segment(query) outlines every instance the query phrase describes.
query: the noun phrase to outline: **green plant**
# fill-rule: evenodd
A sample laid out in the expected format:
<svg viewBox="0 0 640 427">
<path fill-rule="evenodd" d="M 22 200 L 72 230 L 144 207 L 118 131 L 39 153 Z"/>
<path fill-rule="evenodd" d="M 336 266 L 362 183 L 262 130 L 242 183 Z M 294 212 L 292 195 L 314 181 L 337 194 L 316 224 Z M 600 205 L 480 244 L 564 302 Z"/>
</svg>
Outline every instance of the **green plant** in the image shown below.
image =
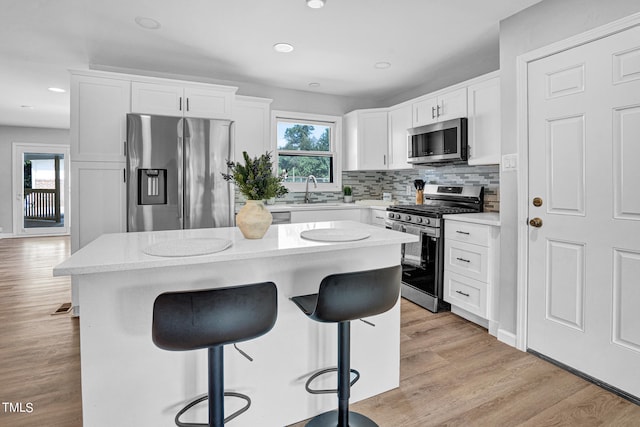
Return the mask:
<svg viewBox="0 0 640 427">
<path fill-rule="evenodd" d="M 352 194 L 352 188 L 349 186 L 344 186 L 343 188 L 343 192 L 344 196 L 351 196 Z"/>
<path fill-rule="evenodd" d="M 271 154 L 267 152 L 259 157 L 250 158 L 247 152 L 243 152 L 244 164 L 227 160 L 227 163 L 230 173 L 226 174 L 222 173 L 223 178 L 228 181 L 233 181 L 243 196 L 249 200 L 264 200 L 282 196 L 289 191 L 281 184 L 283 177 L 278 177 L 273 174 L 273 167 L 271 159 Z"/>
</svg>

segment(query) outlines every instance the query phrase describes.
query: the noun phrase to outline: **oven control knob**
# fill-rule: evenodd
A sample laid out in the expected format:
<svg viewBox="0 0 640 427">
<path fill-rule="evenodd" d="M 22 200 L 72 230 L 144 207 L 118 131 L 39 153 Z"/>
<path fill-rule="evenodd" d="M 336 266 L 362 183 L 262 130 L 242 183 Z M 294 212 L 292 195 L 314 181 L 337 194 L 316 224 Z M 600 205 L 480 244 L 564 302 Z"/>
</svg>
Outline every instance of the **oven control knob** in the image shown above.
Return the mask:
<svg viewBox="0 0 640 427">
<path fill-rule="evenodd" d="M 419 217 L 416 219 L 417 224 L 418 223 L 422 223 L 423 219 Z"/>
<path fill-rule="evenodd" d="M 405 218 L 406 221 L 411 221 L 411 217 L 410 215 L 406 215 Z"/>
<path fill-rule="evenodd" d="M 424 222 L 426 223 L 424 224 L 430 224 L 430 219 L 426 218 L 425 218 Z"/>
</svg>

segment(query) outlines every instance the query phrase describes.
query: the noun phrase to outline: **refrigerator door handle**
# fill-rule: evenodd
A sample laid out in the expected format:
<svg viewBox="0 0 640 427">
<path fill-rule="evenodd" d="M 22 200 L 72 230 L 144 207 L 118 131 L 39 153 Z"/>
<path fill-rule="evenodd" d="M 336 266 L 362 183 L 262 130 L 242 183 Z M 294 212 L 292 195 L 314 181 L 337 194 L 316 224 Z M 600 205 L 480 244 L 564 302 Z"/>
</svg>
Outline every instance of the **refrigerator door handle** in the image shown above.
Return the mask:
<svg viewBox="0 0 640 427">
<path fill-rule="evenodd" d="M 184 146 L 183 142 L 185 138 L 178 136 L 178 147 L 177 151 L 178 155 L 177 162 L 177 174 L 178 184 L 177 188 L 178 192 L 177 197 L 178 215 L 178 219 L 181 229 L 185 227 L 184 220 L 184 194 L 185 196 L 184 187 L 184 152 L 183 154 Z"/>
</svg>

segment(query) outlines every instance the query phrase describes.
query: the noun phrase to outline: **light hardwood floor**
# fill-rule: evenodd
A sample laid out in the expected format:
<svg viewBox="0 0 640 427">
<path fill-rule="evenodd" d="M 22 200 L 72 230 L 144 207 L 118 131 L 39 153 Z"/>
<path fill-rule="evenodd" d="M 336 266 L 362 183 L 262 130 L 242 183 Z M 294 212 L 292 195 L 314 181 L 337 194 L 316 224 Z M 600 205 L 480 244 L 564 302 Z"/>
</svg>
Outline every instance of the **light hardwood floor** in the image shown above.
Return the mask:
<svg viewBox="0 0 640 427">
<path fill-rule="evenodd" d="M 450 313 L 433 314 L 403 299 L 401 338 L 401 387 L 363 402 L 352 404 L 351 408 L 373 418 L 381 427 L 480 426 L 640 426 L 640 407 L 633 404 L 533 356 L 500 343 L 483 329 Z M 33 403 L 33 413 L 9 413 L 0 405 L 0 426 L 25 427 L 56 426 L 73 427 L 82 426 L 79 347 L 79 320 L 67 315 L 50 315 L 61 303 L 70 301 L 70 281 L 66 278 L 53 278 L 50 269 L 69 255 L 69 239 L 64 237 L 0 239 L 0 389 L 1 402 Z"/>
</svg>

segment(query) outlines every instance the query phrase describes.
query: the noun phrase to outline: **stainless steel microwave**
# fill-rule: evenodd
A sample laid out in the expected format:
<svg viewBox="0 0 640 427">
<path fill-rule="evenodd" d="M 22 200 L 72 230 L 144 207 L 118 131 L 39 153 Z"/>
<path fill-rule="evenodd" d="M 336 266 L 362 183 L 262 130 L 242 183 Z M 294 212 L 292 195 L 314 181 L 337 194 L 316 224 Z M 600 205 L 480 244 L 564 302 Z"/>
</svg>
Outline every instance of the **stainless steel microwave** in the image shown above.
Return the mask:
<svg viewBox="0 0 640 427">
<path fill-rule="evenodd" d="M 467 118 L 459 118 L 409 129 L 408 134 L 408 162 L 415 165 L 467 160 Z"/>
</svg>

